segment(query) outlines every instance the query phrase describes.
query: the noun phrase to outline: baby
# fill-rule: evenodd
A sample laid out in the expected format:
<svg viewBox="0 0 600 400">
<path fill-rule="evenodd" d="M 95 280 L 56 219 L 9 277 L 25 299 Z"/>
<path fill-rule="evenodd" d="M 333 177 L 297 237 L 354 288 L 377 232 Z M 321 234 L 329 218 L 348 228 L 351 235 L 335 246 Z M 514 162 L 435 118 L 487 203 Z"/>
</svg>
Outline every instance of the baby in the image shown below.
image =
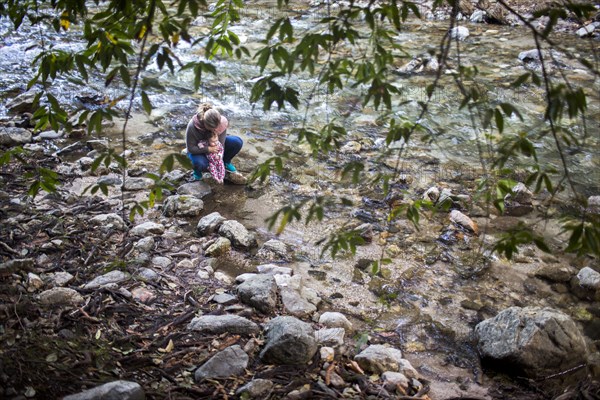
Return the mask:
<svg viewBox="0 0 600 400">
<path fill-rule="evenodd" d="M 225 175 L 225 168 L 223 160 L 224 147 L 218 138 L 218 134 L 214 133 L 212 137 L 208 140 L 199 142 L 197 147 L 212 147 L 216 146 L 219 151 L 212 153 L 208 152 L 206 156 L 209 162 L 208 170 L 212 176 L 219 184 L 223 184 L 223 182 Z"/>
</svg>

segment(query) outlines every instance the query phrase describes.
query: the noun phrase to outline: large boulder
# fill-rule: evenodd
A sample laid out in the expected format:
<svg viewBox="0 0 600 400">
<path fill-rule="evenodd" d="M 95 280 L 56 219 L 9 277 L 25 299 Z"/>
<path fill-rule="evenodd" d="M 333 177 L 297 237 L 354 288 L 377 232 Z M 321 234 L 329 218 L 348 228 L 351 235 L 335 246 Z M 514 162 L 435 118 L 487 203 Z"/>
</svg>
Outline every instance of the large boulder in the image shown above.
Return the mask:
<svg viewBox="0 0 600 400">
<path fill-rule="evenodd" d="M 242 302 L 251 306 L 264 313 L 269 313 L 273 311 L 277 303 L 277 287 L 275 279 L 272 275 L 254 274 L 256 275 L 251 275 L 246 279 L 236 288 L 240 299 Z"/>
<path fill-rule="evenodd" d="M 233 376 L 243 375 L 248 364 L 249 358 L 248 356 L 239 345 L 234 345 L 223 350 L 215 355 L 204 364 L 196 370 L 195 375 L 196 382 L 200 382 L 204 379 L 221 378 L 227 378 Z"/>
<path fill-rule="evenodd" d="M 120 380 L 107 383 L 82 392 L 64 397 L 63 400 L 145 400 L 145 393 L 141 386 L 137 383 L 128 381 Z"/>
<path fill-rule="evenodd" d="M 315 354 L 317 350 L 317 343 L 314 337 L 314 331 L 311 325 L 291 316 L 281 316 L 273 319 L 267 323 L 265 327 L 266 333 L 266 343 L 264 348 L 260 354 L 261 358 L 264 362 L 278 364 L 291 365 L 306 364 Z"/>
<path fill-rule="evenodd" d="M 32 142 L 32 133 L 24 128 L 12 127 L 0 127 L 0 145 L 5 146 L 13 146 L 25 144 Z"/>
<path fill-rule="evenodd" d="M 475 335 L 480 353 L 483 359 L 501 368 L 506 368 L 511 371 L 531 377 L 541 377 L 565 370 L 585 362 L 586 352 L 586 345 L 582 335 L 571 318 L 559 311 L 548 308 L 526 307 L 511 307 L 501 312 L 495 317 L 479 323 L 475 328 Z"/>
</svg>

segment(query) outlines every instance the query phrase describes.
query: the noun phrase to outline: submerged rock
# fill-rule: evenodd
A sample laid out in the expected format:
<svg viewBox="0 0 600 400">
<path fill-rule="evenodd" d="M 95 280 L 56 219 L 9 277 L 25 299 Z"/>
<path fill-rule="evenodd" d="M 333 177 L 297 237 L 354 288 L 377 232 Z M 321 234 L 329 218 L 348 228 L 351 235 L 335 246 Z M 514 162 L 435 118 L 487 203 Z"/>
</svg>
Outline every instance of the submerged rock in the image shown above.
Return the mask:
<svg viewBox="0 0 600 400">
<path fill-rule="evenodd" d="M 475 328 L 475 335 L 481 356 L 499 367 L 507 368 L 516 373 L 523 373 L 530 377 L 541 377 L 567 369 L 586 361 L 586 346 L 584 338 L 571 318 L 559 311 L 548 308 L 526 307 L 511 307 L 501 312 L 495 317 L 479 323 Z"/>
<path fill-rule="evenodd" d="M 233 376 L 243 375 L 248 364 L 249 358 L 248 356 L 239 345 L 234 345 L 218 353 L 196 370 L 195 375 L 196 382 L 200 382 L 204 379 L 221 378 L 227 378 Z"/>
<path fill-rule="evenodd" d="M 304 364 L 311 360 L 317 351 L 317 343 L 314 337 L 314 333 L 313 329 L 309 324 L 289 316 L 281 316 L 273 319 L 267 323 L 265 327 L 266 333 L 266 343 L 264 348 L 260 354 L 261 359 L 265 362 L 269 363 L 289 365 Z"/>
<path fill-rule="evenodd" d="M 110 382 L 82 392 L 64 397 L 63 400 L 145 400 L 145 393 L 141 386 L 137 383 L 128 381 L 120 380 L 118 381 Z"/>
</svg>

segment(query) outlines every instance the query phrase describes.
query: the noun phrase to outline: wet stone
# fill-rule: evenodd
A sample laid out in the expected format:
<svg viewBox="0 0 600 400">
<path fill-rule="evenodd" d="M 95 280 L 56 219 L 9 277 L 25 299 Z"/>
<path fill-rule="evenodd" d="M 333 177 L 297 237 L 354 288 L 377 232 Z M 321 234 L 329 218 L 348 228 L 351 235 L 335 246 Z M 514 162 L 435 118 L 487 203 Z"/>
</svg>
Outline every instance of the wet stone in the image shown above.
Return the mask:
<svg viewBox="0 0 600 400">
<path fill-rule="evenodd" d="M 138 383 L 128 381 L 120 380 L 118 381 L 110 382 L 82 392 L 64 397 L 63 400 L 142 400 L 146 400 L 145 392 Z"/>
<path fill-rule="evenodd" d="M 204 379 L 223 378 L 227 378 L 233 376 L 243 375 L 248 364 L 249 358 L 239 345 L 234 345 L 216 354 L 204 364 L 196 370 L 195 375 L 196 382 L 200 382 Z"/>
</svg>

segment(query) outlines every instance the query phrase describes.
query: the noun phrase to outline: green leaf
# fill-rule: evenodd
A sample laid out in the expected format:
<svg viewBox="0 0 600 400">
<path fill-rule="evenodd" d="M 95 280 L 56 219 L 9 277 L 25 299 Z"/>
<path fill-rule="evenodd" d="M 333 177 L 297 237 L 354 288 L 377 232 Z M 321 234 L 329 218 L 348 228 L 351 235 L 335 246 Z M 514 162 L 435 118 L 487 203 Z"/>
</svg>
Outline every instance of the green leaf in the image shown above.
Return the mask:
<svg viewBox="0 0 600 400">
<path fill-rule="evenodd" d="M 149 115 L 151 114 L 153 108 L 148 96 L 145 91 L 142 91 L 141 93 L 142 105 L 146 113 Z"/>
</svg>

